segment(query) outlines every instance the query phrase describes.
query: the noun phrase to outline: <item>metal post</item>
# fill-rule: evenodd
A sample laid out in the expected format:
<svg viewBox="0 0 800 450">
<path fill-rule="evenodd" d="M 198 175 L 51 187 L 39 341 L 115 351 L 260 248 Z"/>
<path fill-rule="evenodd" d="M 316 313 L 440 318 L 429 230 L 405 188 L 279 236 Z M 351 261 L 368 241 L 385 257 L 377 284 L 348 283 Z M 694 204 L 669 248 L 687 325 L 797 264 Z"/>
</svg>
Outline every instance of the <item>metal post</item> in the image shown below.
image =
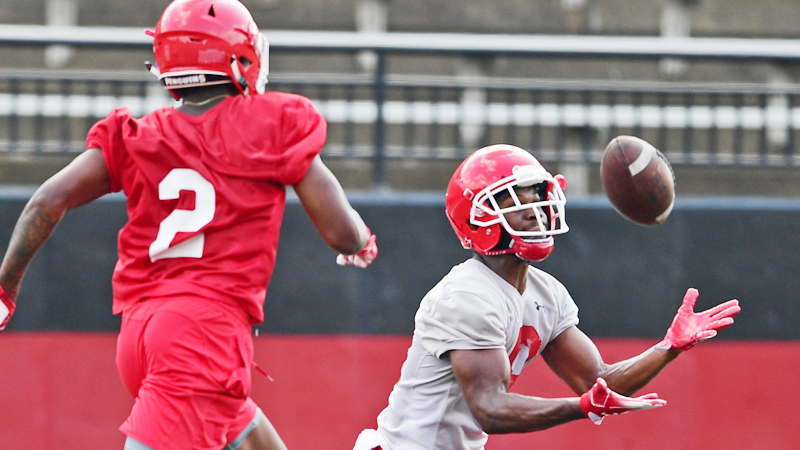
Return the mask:
<svg viewBox="0 0 800 450">
<path fill-rule="evenodd" d="M 18 113 L 20 100 L 19 99 L 21 89 L 20 84 L 20 80 L 16 78 L 11 78 L 9 82 L 9 91 L 12 97 L 12 105 L 10 114 L 8 120 L 9 152 L 14 152 L 18 149 L 19 139 L 19 118 Z"/>
<path fill-rule="evenodd" d="M 377 109 L 375 126 L 374 185 L 375 189 L 385 189 L 384 170 L 384 164 L 385 128 L 383 112 L 385 101 L 386 91 L 386 82 L 385 77 L 386 67 L 386 56 L 384 51 L 377 51 L 378 59 L 375 75 L 375 101 Z"/>
<path fill-rule="evenodd" d="M 717 162 L 719 157 L 718 152 L 718 139 L 719 129 L 717 120 L 719 97 L 717 93 L 709 93 L 709 104 L 711 115 L 711 122 L 709 130 L 709 142 L 708 146 L 713 162 Z"/>
<path fill-rule="evenodd" d="M 763 119 L 762 126 L 759 133 L 760 149 L 759 148 L 760 163 L 764 165 L 767 161 L 767 155 L 769 151 L 768 128 L 768 98 L 767 94 L 760 94 L 759 103 Z"/>
<path fill-rule="evenodd" d="M 788 94 L 788 106 L 788 139 L 786 153 L 788 157 L 788 165 L 795 165 L 796 161 L 794 157 L 796 154 L 796 149 L 797 141 L 796 130 L 793 124 L 793 113 L 796 102 L 796 95 L 792 94 Z"/>
</svg>

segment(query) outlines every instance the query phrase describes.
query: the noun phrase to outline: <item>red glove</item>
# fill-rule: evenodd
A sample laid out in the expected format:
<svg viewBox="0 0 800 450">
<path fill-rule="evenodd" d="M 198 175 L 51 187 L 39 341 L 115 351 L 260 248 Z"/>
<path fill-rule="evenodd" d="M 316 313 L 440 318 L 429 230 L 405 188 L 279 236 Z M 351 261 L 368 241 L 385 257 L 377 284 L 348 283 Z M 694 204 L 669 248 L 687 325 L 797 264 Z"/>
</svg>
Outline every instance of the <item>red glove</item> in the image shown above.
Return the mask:
<svg viewBox="0 0 800 450">
<path fill-rule="evenodd" d="M 734 321 L 733 316 L 739 313 L 741 309 L 736 298 L 699 313 L 694 313 L 694 308 L 699 292 L 694 288 L 689 288 L 686 293 L 682 303 L 668 330 L 664 339 L 654 349 L 663 351 L 673 348 L 688 350 L 699 342 L 716 336 L 718 330 L 731 325 Z"/>
<path fill-rule="evenodd" d="M 592 388 L 580 397 L 580 404 L 583 411 L 596 425 L 600 425 L 604 417 L 608 415 L 616 415 L 634 411 L 660 407 L 665 405 L 666 401 L 658 398 L 657 394 L 653 393 L 647 394 L 643 396 L 633 398 L 623 396 L 609 389 L 606 382 L 603 378 L 598 378 Z"/>
<path fill-rule="evenodd" d="M 4 330 L 6 326 L 14 312 L 15 308 L 15 303 L 0 285 L 0 331 Z"/>
<path fill-rule="evenodd" d="M 360 268 L 365 268 L 373 262 L 378 253 L 378 248 L 376 244 L 376 236 L 369 231 L 371 233 L 365 246 L 358 253 L 351 255 L 345 255 L 341 254 L 337 256 L 336 263 L 342 266 L 350 264 Z"/>
</svg>

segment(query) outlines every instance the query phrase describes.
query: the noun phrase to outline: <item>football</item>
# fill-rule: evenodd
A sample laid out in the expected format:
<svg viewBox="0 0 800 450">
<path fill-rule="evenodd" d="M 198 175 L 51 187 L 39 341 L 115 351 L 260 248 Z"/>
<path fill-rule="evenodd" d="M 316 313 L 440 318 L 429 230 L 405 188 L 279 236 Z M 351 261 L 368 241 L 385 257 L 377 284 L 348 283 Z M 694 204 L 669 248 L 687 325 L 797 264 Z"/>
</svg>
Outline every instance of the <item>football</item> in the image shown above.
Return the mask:
<svg viewBox="0 0 800 450">
<path fill-rule="evenodd" d="M 674 189 L 675 180 L 673 171 L 666 157 L 651 144 L 637 137 L 624 135 L 613 138 L 605 149 L 600 166 L 600 177 L 605 194 L 613 206 L 621 215 L 638 224 L 649 226 L 655 226 L 664 222 L 672 211 L 675 196 Z"/>
</svg>

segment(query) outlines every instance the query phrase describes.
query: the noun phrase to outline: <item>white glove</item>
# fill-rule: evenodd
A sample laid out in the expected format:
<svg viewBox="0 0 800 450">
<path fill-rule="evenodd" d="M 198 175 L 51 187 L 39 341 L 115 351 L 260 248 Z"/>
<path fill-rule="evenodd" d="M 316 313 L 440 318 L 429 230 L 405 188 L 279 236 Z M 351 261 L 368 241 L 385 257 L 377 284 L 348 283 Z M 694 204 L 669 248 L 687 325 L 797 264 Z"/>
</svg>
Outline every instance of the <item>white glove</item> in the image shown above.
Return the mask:
<svg viewBox="0 0 800 450">
<path fill-rule="evenodd" d="M 350 264 L 360 268 L 365 268 L 373 262 L 378 253 L 378 248 L 376 244 L 376 236 L 370 232 L 370 236 L 365 246 L 358 253 L 351 255 L 347 255 L 339 254 L 336 259 L 337 264 L 342 266 Z"/>
</svg>

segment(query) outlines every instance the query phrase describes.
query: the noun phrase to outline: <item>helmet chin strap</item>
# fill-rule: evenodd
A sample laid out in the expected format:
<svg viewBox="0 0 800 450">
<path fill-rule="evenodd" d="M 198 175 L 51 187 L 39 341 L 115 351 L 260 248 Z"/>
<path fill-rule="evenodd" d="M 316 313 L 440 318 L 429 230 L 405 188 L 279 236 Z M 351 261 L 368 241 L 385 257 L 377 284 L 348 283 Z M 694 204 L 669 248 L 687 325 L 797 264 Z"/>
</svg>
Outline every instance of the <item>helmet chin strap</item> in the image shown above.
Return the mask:
<svg viewBox="0 0 800 450">
<path fill-rule="evenodd" d="M 501 226 L 501 235 L 497 245 L 486 254 L 493 256 L 505 254 L 513 254 L 523 261 L 530 262 L 538 262 L 547 258 L 552 252 L 554 245 L 552 237 L 544 240 L 538 239 L 535 241 L 527 241 L 520 237 L 513 237 Z"/>
<path fill-rule="evenodd" d="M 242 90 L 244 94 L 248 94 L 248 85 L 247 81 L 244 76 L 239 69 L 237 60 L 234 56 L 231 62 L 231 66 L 233 75 L 233 79 L 234 83 L 238 85 Z"/>
<path fill-rule="evenodd" d="M 145 61 L 145 65 L 147 70 L 158 78 L 161 75 L 159 69 L 156 67 L 157 66 L 149 61 Z"/>
<path fill-rule="evenodd" d="M 514 243 L 514 238 L 506 231 L 504 227 L 500 226 L 501 235 L 497 244 L 491 251 L 502 251 L 506 250 L 507 251 L 511 249 Z"/>
<path fill-rule="evenodd" d="M 521 239 L 521 238 L 512 245 L 512 249 L 514 253 L 518 258 L 527 262 L 538 262 L 544 260 L 551 254 L 554 247 L 554 242 L 551 237 L 547 240 L 539 242 L 528 242 Z"/>
</svg>

